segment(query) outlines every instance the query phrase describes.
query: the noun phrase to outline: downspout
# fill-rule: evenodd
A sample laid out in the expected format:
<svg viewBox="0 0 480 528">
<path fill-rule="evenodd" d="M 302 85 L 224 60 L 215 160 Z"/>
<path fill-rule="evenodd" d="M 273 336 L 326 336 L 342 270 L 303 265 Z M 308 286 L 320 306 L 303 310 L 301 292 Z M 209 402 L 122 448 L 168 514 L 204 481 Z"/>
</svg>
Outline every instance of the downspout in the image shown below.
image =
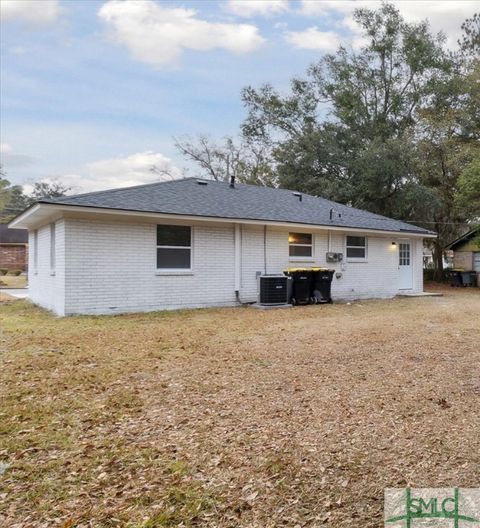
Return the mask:
<svg viewBox="0 0 480 528">
<path fill-rule="evenodd" d="M 267 272 L 267 229 L 267 225 L 264 225 L 264 238 L 263 242 L 264 250 L 264 273 L 266 276 Z"/>
<path fill-rule="evenodd" d="M 234 227 L 234 282 L 235 296 L 237 303 L 243 304 L 240 298 L 241 278 L 241 224 L 235 224 Z"/>
<path fill-rule="evenodd" d="M 331 232 L 329 229 L 328 234 L 328 252 L 331 252 Z"/>
<path fill-rule="evenodd" d="M 235 224 L 234 227 L 234 280 L 235 296 L 236 302 L 242 305 L 247 305 L 254 304 L 254 302 L 243 302 L 240 297 L 241 281 L 241 262 L 242 240 L 242 224 Z"/>
</svg>

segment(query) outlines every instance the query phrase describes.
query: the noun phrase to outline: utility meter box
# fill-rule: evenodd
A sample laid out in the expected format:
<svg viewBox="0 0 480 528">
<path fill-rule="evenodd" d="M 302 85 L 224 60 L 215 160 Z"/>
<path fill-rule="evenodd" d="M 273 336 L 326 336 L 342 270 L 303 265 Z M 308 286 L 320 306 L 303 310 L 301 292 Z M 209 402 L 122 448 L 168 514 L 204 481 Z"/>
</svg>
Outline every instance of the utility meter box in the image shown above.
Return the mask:
<svg viewBox="0 0 480 528">
<path fill-rule="evenodd" d="M 326 255 L 326 261 L 329 262 L 341 262 L 343 259 L 343 253 L 327 252 Z"/>
</svg>

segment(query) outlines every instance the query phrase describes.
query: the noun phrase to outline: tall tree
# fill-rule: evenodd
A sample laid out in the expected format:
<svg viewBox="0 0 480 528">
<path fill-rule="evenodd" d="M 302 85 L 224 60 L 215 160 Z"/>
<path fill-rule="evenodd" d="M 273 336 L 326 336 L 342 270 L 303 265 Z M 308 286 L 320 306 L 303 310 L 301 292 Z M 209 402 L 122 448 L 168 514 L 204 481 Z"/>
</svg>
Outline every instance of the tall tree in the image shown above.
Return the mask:
<svg viewBox="0 0 480 528">
<path fill-rule="evenodd" d="M 12 185 L 6 177 L 5 173 L 2 168 L 0 179 L 0 222 L 5 223 L 19 213 L 29 205 L 28 197 L 24 193 L 22 187 L 18 185 Z"/>
<path fill-rule="evenodd" d="M 29 201 L 32 203 L 42 198 L 51 198 L 60 197 L 66 195 L 71 189 L 71 187 L 65 185 L 61 182 L 54 179 L 49 181 L 41 181 L 34 183 L 33 188 L 29 195 Z"/>
<path fill-rule="evenodd" d="M 458 182 L 457 191 L 455 199 L 457 209 L 464 211 L 466 215 L 478 223 L 480 223 L 480 155 L 479 155 L 466 166 L 460 175 Z"/>
<path fill-rule="evenodd" d="M 436 277 L 440 278 L 442 273 L 444 248 L 452 239 L 457 237 L 479 213 L 475 206 L 475 194 L 480 193 L 480 186 L 476 191 L 475 186 L 478 181 L 478 160 L 480 160 L 480 62 L 476 53 L 471 53 L 475 41 L 470 24 L 463 24 L 463 28 L 470 27 L 469 32 L 464 36 L 462 48 L 451 55 L 452 68 L 433 85 L 431 97 L 418 109 L 416 132 L 419 178 L 421 183 L 429 189 L 433 204 L 424 217 L 439 235 L 433 243 Z"/>
<path fill-rule="evenodd" d="M 480 13 L 475 13 L 472 17 L 466 20 L 462 25 L 463 34 L 461 39 L 459 41 L 462 51 L 478 55 L 480 52 Z"/>
<path fill-rule="evenodd" d="M 3 177 L 3 172 L 1 177 L 0 175 L 0 211 L 3 211 L 10 199 L 11 194 L 10 193 L 10 183 L 7 179 Z"/>
<path fill-rule="evenodd" d="M 184 157 L 195 164 L 200 170 L 200 175 L 219 181 L 229 181 L 231 177 L 240 182 L 261 185 L 274 185 L 276 180 L 268 156 L 268 150 L 262 142 L 251 142 L 244 140 L 238 144 L 230 137 L 226 137 L 220 142 L 215 142 L 203 134 L 194 138 L 186 136 L 175 140 L 175 146 Z"/>
<path fill-rule="evenodd" d="M 0 222 L 5 223 L 9 221 L 33 203 L 41 198 L 48 197 L 58 197 L 67 194 L 71 187 L 66 186 L 57 180 L 53 180 L 49 182 L 42 181 L 34 183 L 32 191 L 29 194 L 25 193 L 22 185 L 12 185 L 6 178 L 2 176 L 0 178 Z"/>
<path fill-rule="evenodd" d="M 372 210 L 379 213 L 405 215 L 405 211 L 411 209 L 411 200 L 402 203 L 403 198 L 410 194 L 415 178 L 412 169 L 414 155 L 412 127 L 417 107 L 429 99 L 433 86 L 451 67 L 451 59 L 443 50 L 444 40 L 442 35 L 431 35 L 427 23 L 409 24 L 404 21 L 395 7 L 384 3 L 378 10 L 358 9 L 354 15 L 368 42 L 358 53 L 342 47 L 334 54 L 328 55 L 308 69 L 306 80 L 294 79 L 291 84 L 291 94 L 282 97 L 270 84 L 257 90 L 247 86 L 241 95 L 249 113 L 241 129 L 247 138 L 269 138 L 274 145 L 273 156 L 277 163 L 280 185 L 299 189 Z"/>
</svg>

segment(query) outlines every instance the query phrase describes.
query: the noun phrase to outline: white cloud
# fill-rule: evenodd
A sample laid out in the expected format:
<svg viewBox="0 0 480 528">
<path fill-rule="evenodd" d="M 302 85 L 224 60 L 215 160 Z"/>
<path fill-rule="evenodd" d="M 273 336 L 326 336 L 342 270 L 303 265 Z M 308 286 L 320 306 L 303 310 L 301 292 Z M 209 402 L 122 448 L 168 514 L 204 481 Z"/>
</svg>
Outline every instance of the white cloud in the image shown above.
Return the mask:
<svg viewBox="0 0 480 528">
<path fill-rule="evenodd" d="M 75 192 L 86 192 L 145 184 L 182 177 L 182 171 L 174 166 L 169 158 L 160 153 L 149 151 L 129 155 L 125 157 L 108 159 L 92 162 L 86 165 L 84 176 L 70 175 L 59 178 L 64 183 L 72 187 Z"/>
<path fill-rule="evenodd" d="M 151 0 L 139 0 L 128 2 L 117 0 L 110 0 L 101 7 L 98 14 L 110 27 L 114 39 L 128 48 L 133 57 L 156 67 L 160 67 L 176 63 L 186 49 L 201 51 L 216 49 L 223 49 L 236 53 L 248 53 L 253 51 L 264 42 L 257 27 L 249 24 L 216 23 L 198 19 L 194 10 L 182 8 L 167 8 Z"/>
<path fill-rule="evenodd" d="M 65 174 L 42 178 L 35 181 L 52 183 L 59 182 L 71 188 L 70 194 L 88 192 L 146 184 L 166 180 L 180 178 L 184 175 L 181 170 L 173 165 L 170 159 L 160 153 L 150 151 L 146 151 L 123 157 L 101 160 L 86 164 L 79 174 Z M 27 193 L 33 188 L 33 184 L 29 183 L 22 186 Z"/>
<path fill-rule="evenodd" d="M 60 8 L 58 0 L 0 0 L 0 13 L 2 21 L 6 21 L 17 20 L 35 26 L 45 25 L 53 23 L 57 20 L 60 14 Z"/>
<path fill-rule="evenodd" d="M 285 33 L 285 40 L 297 48 L 315 50 L 320 50 L 329 52 L 337 49 L 341 42 L 338 34 L 332 31 L 320 31 L 315 25 L 303 31 L 290 31 Z"/>
<path fill-rule="evenodd" d="M 289 0 L 228 0 L 225 7 L 227 11 L 237 16 L 242 17 L 267 16 L 277 15 L 283 13 L 288 10 L 289 4 Z"/>
<path fill-rule="evenodd" d="M 3 167 L 8 171 L 8 167 L 16 167 L 28 165 L 34 160 L 30 156 L 16 152 L 10 144 L 6 143 L 2 143 L 0 146 L 0 162 Z"/>
<path fill-rule="evenodd" d="M 1 143 L 0 146 L 0 153 L 5 154 L 3 153 L 8 153 L 12 151 L 12 148 L 10 144 L 6 143 Z"/>
<path fill-rule="evenodd" d="M 442 31 L 447 35 L 448 45 L 454 46 L 461 34 L 461 25 L 464 20 L 472 16 L 478 9 L 478 0 L 391 0 L 408 22 L 419 22 L 428 18 L 432 31 L 437 32 Z M 301 0 L 301 12 L 309 17 L 316 16 L 339 15 L 344 18 L 344 25 L 352 29 L 354 22 L 352 18 L 353 11 L 357 8 L 365 7 L 371 9 L 378 9 L 381 5 L 379 1 L 371 0 Z"/>
</svg>

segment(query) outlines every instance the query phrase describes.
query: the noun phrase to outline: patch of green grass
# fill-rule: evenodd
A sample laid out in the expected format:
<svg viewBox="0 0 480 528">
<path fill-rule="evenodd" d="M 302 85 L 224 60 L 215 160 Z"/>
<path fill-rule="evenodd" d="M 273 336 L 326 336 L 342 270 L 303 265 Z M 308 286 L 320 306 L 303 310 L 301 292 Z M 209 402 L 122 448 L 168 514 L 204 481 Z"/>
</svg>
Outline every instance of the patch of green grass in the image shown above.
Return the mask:
<svg viewBox="0 0 480 528">
<path fill-rule="evenodd" d="M 183 461 L 181 460 L 176 460 L 170 464 L 167 469 L 172 475 L 181 476 L 179 477 L 185 476 L 190 472 L 188 465 Z"/>
<path fill-rule="evenodd" d="M 199 485 L 193 484 L 170 487 L 167 491 L 165 502 L 161 511 L 143 522 L 135 524 L 129 524 L 127 528 L 159 528 L 176 527 L 181 526 L 187 528 L 194 526 L 202 515 L 212 510 L 215 506 L 215 498 L 209 494 Z"/>
</svg>

